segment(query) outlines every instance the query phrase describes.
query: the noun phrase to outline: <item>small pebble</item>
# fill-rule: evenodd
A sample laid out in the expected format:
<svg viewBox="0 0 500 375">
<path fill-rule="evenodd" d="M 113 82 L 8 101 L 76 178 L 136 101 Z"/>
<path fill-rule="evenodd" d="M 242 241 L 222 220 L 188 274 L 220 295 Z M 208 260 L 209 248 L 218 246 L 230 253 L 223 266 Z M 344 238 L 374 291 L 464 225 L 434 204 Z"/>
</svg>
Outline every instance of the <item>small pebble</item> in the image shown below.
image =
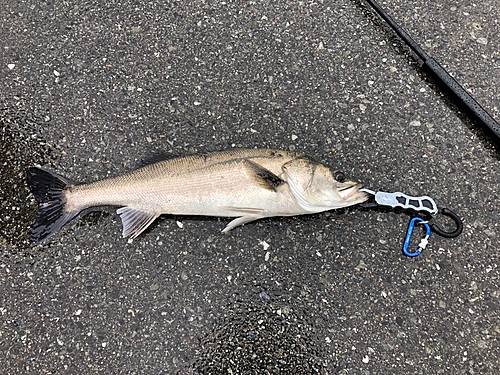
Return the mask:
<svg viewBox="0 0 500 375">
<path fill-rule="evenodd" d="M 489 237 L 495 237 L 496 235 L 495 231 L 488 229 L 486 229 L 482 232 L 485 234 Z"/>
<path fill-rule="evenodd" d="M 357 267 L 355 267 L 356 272 L 357 271 L 360 271 L 362 269 L 366 269 L 367 267 L 367 265 L 363 262 L 365 261 L 361 260 L 360 261 Z"/>
<path fill-rule="evenodd" d="M 263 250 L 266 251 L 270 246 L 267 242 L 263 241 L 259 241 L 259 245 L 262 245 L 263 246 Z"/>
</svg>

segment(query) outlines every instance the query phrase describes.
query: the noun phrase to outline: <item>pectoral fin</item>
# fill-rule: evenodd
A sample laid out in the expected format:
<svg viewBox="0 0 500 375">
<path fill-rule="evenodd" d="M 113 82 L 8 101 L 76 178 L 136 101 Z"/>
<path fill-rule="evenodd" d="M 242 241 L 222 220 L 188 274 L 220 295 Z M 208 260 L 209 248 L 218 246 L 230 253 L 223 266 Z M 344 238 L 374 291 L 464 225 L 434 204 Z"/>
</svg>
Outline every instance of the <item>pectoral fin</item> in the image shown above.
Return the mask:
<svg viewBox="0 0 500 375">
<path fill-rule="evenodd" d="M 256 163 L 250 160 L 245 160 L 245 165 L 247 169 L 248 174 L 253 180 L 256 184 L 265 189 L 277 192 L 278 187 L 285 182 L 285 181 L 267 169 Z"/>
<path fill-rule="evenodd" d="M 144 211 L 135 210 L 128 207 L 123 207 L 117 210 L 117 212 L 120 216 L 122 220 L 123 228 L 123 237 L 125 238 L 130 236 L 131 239 L 135 238 L 141 234 L 160 214 L 158 213 L 142 212 Z"/>
</svg>

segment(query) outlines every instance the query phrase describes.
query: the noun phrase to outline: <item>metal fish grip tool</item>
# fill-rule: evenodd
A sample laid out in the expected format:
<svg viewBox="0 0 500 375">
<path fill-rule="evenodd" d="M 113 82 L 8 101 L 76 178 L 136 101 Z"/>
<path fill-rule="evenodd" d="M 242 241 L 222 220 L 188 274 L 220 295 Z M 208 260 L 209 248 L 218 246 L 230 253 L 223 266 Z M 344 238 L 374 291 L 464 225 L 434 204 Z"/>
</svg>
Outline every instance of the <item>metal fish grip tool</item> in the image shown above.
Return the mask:
<svg viewBox="0 0 500 375">
<path fill-rule="evenodd" d="M 452 211 L 446 208 L 439 209 L 433 199 L 427 196 L 414 197 L 400 192 L 377 192 L 367 189 L 361 189 L 359 190 L 371 195 L 369 201 L 361 204 L 360 207 L 371 208 L 383 207 L 394 209 L 399 209 L 413 213 L 418 216 L 411 219 L 406 235 L 403 250 L 404 254 L 411 257 L 417 256 L 424 250 L 428 243 L 428 240 L 432 232 L 446 238 L 454 238 L 459 236 L 463 229 L 463 224 L 461 219 Z M 426 230 L 425 236 L 421 241 L 417 250 L 413 252 L 408 251 L 415 224 L 416 225 L 423 225 Z M 438 215 L 443 215 L 448 217 L 454 221 L 456 228 L 452 232 L 445 231 L 431 221 Z M 429 219 L 425 220 L 417 215 L 421 214 Z"/>
</svg>

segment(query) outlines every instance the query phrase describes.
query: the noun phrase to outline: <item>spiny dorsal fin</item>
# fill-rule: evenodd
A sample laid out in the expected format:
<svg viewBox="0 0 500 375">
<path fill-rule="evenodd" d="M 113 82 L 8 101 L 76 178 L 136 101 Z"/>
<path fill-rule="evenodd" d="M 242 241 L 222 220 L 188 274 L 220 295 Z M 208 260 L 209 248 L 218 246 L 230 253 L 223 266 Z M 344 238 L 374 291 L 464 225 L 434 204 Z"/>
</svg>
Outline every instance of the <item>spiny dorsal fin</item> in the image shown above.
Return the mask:
<svg viewBox="0 0 500 375">
<path fill-rule="evenodd" d="M 267 169 L 256 163 L 250 160 L 245 160 L 245 164 L 250 175 L 256 183 L 263 188 L 276 192 L 279 186 L 286 182 Z"/>
</svg>

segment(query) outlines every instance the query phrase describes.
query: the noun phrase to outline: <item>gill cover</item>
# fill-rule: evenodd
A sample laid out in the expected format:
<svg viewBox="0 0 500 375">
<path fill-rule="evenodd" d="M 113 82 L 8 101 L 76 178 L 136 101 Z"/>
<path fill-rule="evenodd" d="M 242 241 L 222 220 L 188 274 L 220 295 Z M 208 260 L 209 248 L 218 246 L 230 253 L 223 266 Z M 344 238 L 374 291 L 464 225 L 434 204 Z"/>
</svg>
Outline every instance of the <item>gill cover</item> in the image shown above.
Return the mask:
<svg viewBox="0 0 500 375">
<path fill-rule="evenodd" d="M 283 170 L 284 180 L 288 183 L 290 190 L 301 207 L 308 212 L 319 212 L 348 206 L 360 203 L 366 199 L 365 194 L 358 194 L 359 184 L 348 180 L 343 180 L 339 183 L 335 178 L 335 172 L 331 169 L 319 163 L 307 158 L 298 158 L 287 163 L 282 166 Z"/>
</svg>

